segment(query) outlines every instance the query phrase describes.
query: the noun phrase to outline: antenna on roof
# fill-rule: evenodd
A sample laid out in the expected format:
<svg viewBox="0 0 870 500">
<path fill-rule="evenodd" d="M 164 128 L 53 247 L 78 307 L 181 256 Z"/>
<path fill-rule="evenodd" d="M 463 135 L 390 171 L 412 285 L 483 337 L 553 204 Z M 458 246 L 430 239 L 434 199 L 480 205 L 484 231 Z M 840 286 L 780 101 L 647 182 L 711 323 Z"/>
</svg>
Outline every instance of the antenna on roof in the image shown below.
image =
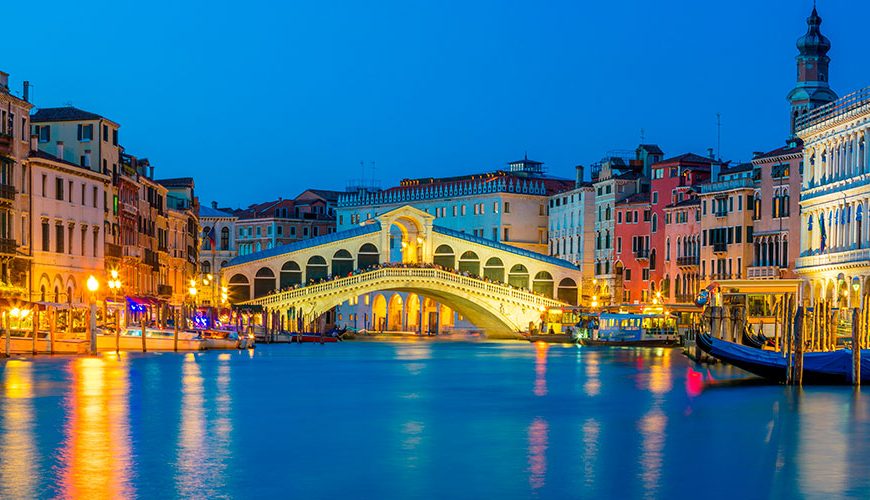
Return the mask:
<svg viewBox="0 0 870 500">
<path fill-rule="evenodd" d="M 640 143 L 643 144 L 644 144 L 645 140 L 645 130 L 646 129 L 642 128 L 640 130 Z"/>
<path fill-rule="evenodd" d="M 372 185 L 374 185 L 375 181 L 375 161 L 372 161 L 370 162 L 372 174 Z"/>
<path fill-rule="evenodd" d="M 716 114 L 717 132 L 717 160 L 721 160 L 721 115 L 718 111 Z"/>
</svg>

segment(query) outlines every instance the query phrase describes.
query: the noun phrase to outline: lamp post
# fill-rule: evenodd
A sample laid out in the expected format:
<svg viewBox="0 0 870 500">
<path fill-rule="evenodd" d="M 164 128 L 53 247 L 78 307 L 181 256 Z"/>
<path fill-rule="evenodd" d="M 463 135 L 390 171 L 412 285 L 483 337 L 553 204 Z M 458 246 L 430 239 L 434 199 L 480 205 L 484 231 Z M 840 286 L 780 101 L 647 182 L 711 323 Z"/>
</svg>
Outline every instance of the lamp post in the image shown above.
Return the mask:
<svg viewBox="0 0 870 500">
<path fill-rule="evenodd" d="M 110 272 L 110 278 L 108 281 L 108 286 L 110 290 L 110 294 L 114 299 L 121 289 L 121 282 L 118 275 L 118 271 L 113 268 Z M 115 326 L 116 334 L 116 353 L 119 352 L 120 328 L 120 312 L 116 310 L 115 314 L 116 318 Z M 106 307 L 106 318 L 108 318 L 108 312 Z"/>
<path fill-rule="evenodd" d="M 197 283 L 196 279 L 190 279 L 190 285 L 188 291 L 190 298 L 192 306 L 191 321 L 195 328 L 196 303 L 196 296 L 198 291 L 196 287 Z"/>
<path fill-rule="evenodd" d="M 96 293 L 99 288 L 99 283 L 96 277 L 92 275 L 87 279 L 86 286 L 90 293 L 90 319 L 89 323 L 90 353 L 93 355 L 97 353 L 96 324 Z"/>
</svg>

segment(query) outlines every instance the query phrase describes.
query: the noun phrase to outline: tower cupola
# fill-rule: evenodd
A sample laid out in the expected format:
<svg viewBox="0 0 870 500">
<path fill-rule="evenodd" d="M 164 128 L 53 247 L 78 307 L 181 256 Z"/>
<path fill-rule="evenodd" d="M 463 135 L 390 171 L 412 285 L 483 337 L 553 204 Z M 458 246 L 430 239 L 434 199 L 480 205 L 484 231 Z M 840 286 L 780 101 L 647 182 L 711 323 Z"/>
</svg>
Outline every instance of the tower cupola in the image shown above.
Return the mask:
<svg viewBox="0 0 870 500">
<path fill-rule="evenodd" d="M 797 62 L 797 80 L 795 88 L 789 93 L 787 98 L 791 105 L 791 114 L 790 119 L 792 136 L 795 130 L 795 122 L 800 115 L 837 99 L 837 94 L 829 87 L 829 75 L 828 71 L 830 58 L 827 54 L 831 48 L 831 41 L 821 33 L 820 27 L 822 20 L 814 6 L 810 16 L 806 19 L 807 27 L 806 33 L 797 40 L 796 45 L 799 52 L 796 58 Z"/>
</svg>

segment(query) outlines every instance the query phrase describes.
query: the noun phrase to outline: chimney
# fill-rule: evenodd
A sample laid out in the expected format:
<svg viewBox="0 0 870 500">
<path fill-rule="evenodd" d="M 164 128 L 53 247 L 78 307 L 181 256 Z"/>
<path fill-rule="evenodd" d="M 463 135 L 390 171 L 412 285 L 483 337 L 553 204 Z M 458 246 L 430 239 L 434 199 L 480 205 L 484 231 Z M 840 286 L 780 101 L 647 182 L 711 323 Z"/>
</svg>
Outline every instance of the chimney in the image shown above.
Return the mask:
<svg viewBox="0 0 870 500">
<path fill-rule="evenodd" d="M 217 208 L 218 203 L 216 201 L 212 201 L 211 203 L 211 207 L 216 210 Z"/>
<path fill-rule="evenodd" d="M 24 81 L 23 84 L 23 100 L 29 102 L 29 93 L 30 85 L 29 81 Z"/>
<path fill-rule="evenodd" d="M 0 71 L 0 90 L 4 91 L 8 91 L 8 82 L 9 74 L 4 72 Z"/>
<path fill-rule="evenodd" d="M 39 136 L 35 134 L 31 134 L 30 139 L 30 145 L 31 151 L 38 151 L 38 138 Z"/>
<path fill-rule="evenodd" d="M 152 179 L 154 178 L 154 166 L 149 165 L 149 178 Z"/>
<path fill-rule="evenodd" d="M 715 159 L 714 154 L 714 148 L 710 147 L 712 148 L 707 148 L 708 156 L 711 159 Z"/>
<path fill-rule="evenodd" d="M 59 159 L 63 160 L 64 158 L 64 145 L 63 141 L 57 141 L 57 151 L 56 155 Z"/>
<path fill-rule="evenodd" d="M 576 168 L 576 178 L 575 187 L 579 187 L 584 181 L 584 166 L 582 165 L 577 165 Z"/>
</svg>

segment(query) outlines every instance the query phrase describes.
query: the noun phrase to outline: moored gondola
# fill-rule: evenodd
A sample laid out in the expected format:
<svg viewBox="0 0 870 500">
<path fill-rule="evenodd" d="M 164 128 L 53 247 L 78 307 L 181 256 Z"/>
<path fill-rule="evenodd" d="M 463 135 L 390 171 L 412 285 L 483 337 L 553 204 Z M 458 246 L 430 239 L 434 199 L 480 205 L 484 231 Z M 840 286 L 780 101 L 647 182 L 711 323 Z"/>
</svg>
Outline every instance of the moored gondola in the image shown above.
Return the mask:
<svg viewBox="0 0 870 500">
<path fill-rule="evenodd" d="M 742 344 L 746 346 L 755 348 L 762 349 L 764 342 L 757 335 L 753 335 L 747 330 L 749 329 L 744 329 L 742 335 Z"/>
<path fill-rule="evenodd" d="M 703 351 L 720 360 L 759 376 L 780 383 L 785 383 L 787 362 L 782 353 L 749 347 L 714 338 L 707 333 L 697 337 L 697 344 Z M 847 349 L 828 352 L 813 352 L 804 354 L 803 384 L 825 384 L 830 385 L 851 384 L 852 351 Z M 870 349 L 861 351 L 861 377 L 866 380 L 870 375 Z"/>
</svg>

